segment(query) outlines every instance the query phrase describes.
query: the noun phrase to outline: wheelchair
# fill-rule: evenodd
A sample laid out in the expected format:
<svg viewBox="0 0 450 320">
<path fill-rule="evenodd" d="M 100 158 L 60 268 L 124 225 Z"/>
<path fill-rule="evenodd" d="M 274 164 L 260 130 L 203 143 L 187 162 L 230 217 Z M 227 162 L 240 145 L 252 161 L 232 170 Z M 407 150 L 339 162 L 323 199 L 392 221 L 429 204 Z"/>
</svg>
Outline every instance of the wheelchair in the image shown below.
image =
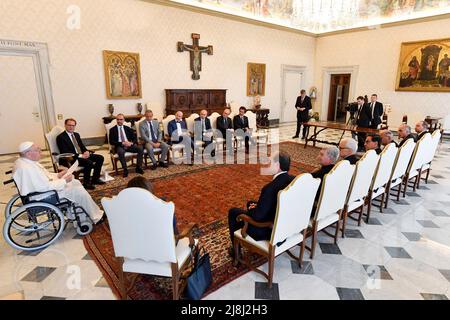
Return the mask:
<svg viewBox="0 0 450 320">
<path fill-rule="evenodd" d="M 10 199 L 5 208 L 5 222 L 3 228 L 3 235 L 6 242 L 15 249 L 27 251 L 31 251 L 40 250 L 50 245 L 60 237 L 65 229 L 68 223 L 72 223 L 78 234 L 82 236 L 89 234 L 93 229 L 94 223 L 84 209 L 68 199 L 60 198 L 58 193 L 54 190 L 43 192 L 37 192 L 31 193 L 25 196 L 21 196 L 19 192 Z M 15 182 L 12 178 L 2 183 L 5 185 Z M 5 174 L 13 173 L 10 171 Z"/>
</svg>

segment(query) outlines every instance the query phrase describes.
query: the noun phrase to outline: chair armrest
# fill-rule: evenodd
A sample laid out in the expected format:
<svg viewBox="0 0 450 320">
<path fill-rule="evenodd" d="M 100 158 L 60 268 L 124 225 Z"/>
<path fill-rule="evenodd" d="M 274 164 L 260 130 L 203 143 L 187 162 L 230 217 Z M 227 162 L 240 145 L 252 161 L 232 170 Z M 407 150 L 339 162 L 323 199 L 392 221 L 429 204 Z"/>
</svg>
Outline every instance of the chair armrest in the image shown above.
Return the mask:
<svg viewBox="0 0 450 320">
<path fill-rule="evenodd" d="M 194 228 L 198 225 L 194 223 L 190 223 L 187 227 L 182 230 L 179 234 L 175 236 L 176 241 L 179 242 L 177 241 L 183 238 L 188 237 L 189 237 L 189 246 L 192 248 L 194 245 L 194 240 L 193 235 L 192 233 Z"/>
<path fill-rule="evenodd" d="M 258 222 L 252 219 L 249 215 L 244 214 L 240 214 L 237 218 L 236 217 L 237 221 L 242 221 L 244 222 L 244 226 L 241 231 L 241 233 L 244 238 L 247 236 L 247 231 L 249 223 L 250 224 L 256 227 L 261 228 L 267 227 L 269 228 L 273 228 L 273 222 Z"/>
</svg>

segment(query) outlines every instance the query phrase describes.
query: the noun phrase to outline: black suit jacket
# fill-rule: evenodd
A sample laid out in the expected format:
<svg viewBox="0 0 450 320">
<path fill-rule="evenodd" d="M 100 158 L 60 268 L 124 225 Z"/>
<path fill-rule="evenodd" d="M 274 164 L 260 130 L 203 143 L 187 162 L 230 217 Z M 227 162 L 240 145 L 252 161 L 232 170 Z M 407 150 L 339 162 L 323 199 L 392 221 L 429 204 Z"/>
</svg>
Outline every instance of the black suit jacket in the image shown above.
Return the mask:
<svg viewBox="0 0 450 320">
<path fill-rule="evenodd" d="M 375 128 L 380 124 L 382 123 L 382 117 L 384 112 L 383 105 L 383 104 L 377 101 L 374 106 L 374 110 L 372 113 L 371 102 L 368 102 L 368 107 L 370 111 L 371 115 L 371 122 L 370 127 Z M 373 118 L 372 116 L 373 114 Z"/>
<path fill-rule="evenodd" d="M 245 131 L 246 130 L 244 129 L 249 127 L 248 117 L 247 116 L 243 116 L 243 122 L 238 114 L 233 118 L 233 122 L 234 130 L 241 129 Z"/>
<path fill-rule="evenodd" d="M 356 115 L 356 120 L 357 126 L 368 128 L 370 127 L 371 119 L 372 121 L 372 116 L 370 108 L 370 105 L 366 104 L 363 104 L 358 111 Z"/>
<path fill-rule="evenodd" d="M 297 110 L 297 120 L 302 122 L 306 122 L 309 121 L 309 110 L 313 108 L 312 107 L 311 100 L 309 96 L 305 96 L 305 97 L 302 104 L 301 97 L 302 96 L 298 96 L 295 104 L 295 108 L 299 107 L 300 108 L 305 108 L 305 110 L 303 111 Z"/>
<path fill-rule="evenodd" d="M 73 144 L 71 139 L 66 131 L 63 132 L 57 136 L 56 140 L 60 153 L 72 153 L 76 155 L 76 157 L 78 157 L 78 153 L 75 148 Z M 82 153 L 86 152 L 87 150 L 81 139 L 79 134 L 76 132 L 74 132 L 74 135 L 77 142 L 80 148 Z"/>
<path fill-rule="evenodd" d="M 227 117 L 225 122 L 223 116 L 219 116 L 217 119 L 216 125 L 217 131 L 218 129 L 221 133 L 223 138 L 226 139 L 226 130 L 229 129 L 233 129 L 233 126 L 231 118 Z"/>
<path fill-rule="evenodd" d="M 417 142 L 417 136 L 411 133 L 412 134 L 407 135 L 403 140 L 402 139 L 398 145 L 399 149 L 408 139 L 412 138 L 414 142 Z"/>
<path fill-rule="evenodd" d="M 256 222 L 274 222 L 277 206 L 278 196 L 278 192 L 286 187 L 293 181 L 295 177 L 286 173 L 282 173 L 269 183 L 263 187 L 256 207 L 248 211 L 248 213 Z M 249 225 L 248 230 L 248 234 L 254 239 L 258 241 L 261 240 L 267 240 L 271 238 L 272 228 L 260 228 Z"/>
<path fill-rule="evenodd" d="M 109 138 L 109 143 L 114 146 L 117 147 L 122 146 L 122 144 L 119 140 L 118 126 L 116 125 L 110 129 Z M 129 141 L 135 144 L 137 143 L 136 133 L 133 129 L 129 127 L 124 125 L 123 127 L 125 132 L 125 134 L 128 140 Z"/>
</svg>

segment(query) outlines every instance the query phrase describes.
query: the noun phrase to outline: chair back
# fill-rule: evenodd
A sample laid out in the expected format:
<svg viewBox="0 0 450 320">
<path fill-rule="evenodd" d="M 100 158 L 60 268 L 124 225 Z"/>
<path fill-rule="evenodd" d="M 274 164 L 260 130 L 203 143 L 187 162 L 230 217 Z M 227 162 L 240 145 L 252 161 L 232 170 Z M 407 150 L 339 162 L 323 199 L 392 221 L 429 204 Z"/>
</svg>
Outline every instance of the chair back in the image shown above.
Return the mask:
<svg viewBox="0 0 450 320">
<path fill-rule="evenodd" d="M 256 131 L 257 129 L 256 114 L 253 112 L 248 110 L 245 114 L 248 118 L 249 124 L 249 128 L 252 129 L 254 130 L 252 131 Z"/>
<path fill-rule="evenodd" d="M 405 175 L 407 169 L 416 145 L 416 144 L 412 138 L 410 138 L 399 148 L 395 162 L 393 171 L 390 180 L 393 181 Z"/>
<path fill-rule="evenodd" d="M 116 256 L 132 259 L 140 259 L 146 261 L 166 262 L 175 263 L 177 260 L 176 256 L 174 231 L 173 226 L 173 218 L 175 206 L 172 202 L 166 202 L 156 197 L 147 190 L 140 188 L 128 188 L 121 191 L 118 195 L 111 198 L 103 198 L 101 202 L 108 218 L 114 250 Z"/>
<path fill-rule="evenodd" d="M 173 120 L 175 119 L 175 115 L 168 115 L 167 117 L 162 119 L 164 134 L 167 135 L 168 135 L 168 123 Z"/>
<path fill-rule="evenodd" d="M 144 121 L 145 121 L 145 117 L 142 117 L 139 121 L 135 122 L 136 134 L 138 142 L 141 138 L 140 128 L 140 124 Z"/>
<path fill-rule="evenodd" d="M 336 164 L 332 170 L 323 178 L 322 187 L 314 219 L 318 221 L 338 212 L 339 210 L 343 209 L 349 188 L 353 175 L 355 169 L 355 165 L 351 165 L 348 160 L 342 160 Z"/>
<path fill-rule="evenodd" d="M 110 123 L 106 124 L 105 123 L 105 128 L 107 136 L 108 143 L 109 147 L 110 153 L 114 153 L 114 149 L 112 145 L 109 144 L 109 139 L 110 129 L 117 125 L 117 123 L 116 119 L 113 119 Z M 131 123 L 129 122 L 124 122 L 124 125 L 130 127 L 131 129 Z"/>
<path fill-rule="evenodd" d="M 212 129 L 217 129 L 217 118 L 220 117 L 220 114 L 216 112 L 214 112 L 208 117 L 210 120 Z"/>
<path fill-rule="evenodd" d="M 386 146 L 381 153 L 380 156 L 375 175 L 374 174 L 370 190 L 375 190 L 386 185 L 389 181 L 393 170 L 398 148 L 392 143 Z"/>
<path fill-rule="evenodd" d="M 429 152 L 426 153 L 426 158 L 424 162 L 425 164 L 430 163 L 433 159 L 437 150 L 441 138 L 441 134 L 440 130 L 435 130 L 432 134 L 432 144 L 429 148 Z"/>
<path fill-rule="evenodd" d="M 273 245 L 301 232 L 308 227 L 311 211 L 314 203 L 314 199 L 320 183 L 320 179 L 313 178 L 311 174 L 307 173 L 298 176 L 283 190 L 278 193 L 278 201 L 276 214 L 274 222 L 274 226 L 270 242 Z"/>
<path fill-rule="evenodd" d="M 196 113 L 192 113 L 188 118 L 185 118 L 186 123 L 187 127 L 187 130 L 192 133 L 194 132 L 194 123 L 195 119 L 199 117 L 200 116 Z"/>
<path fill-rule="evenodd" d="M 55 172 L 57 172 L 59 165 L 58 160 L 58 156 L 60 153 L 56 140 L 58 135 L 62 133 L 65 129 L 59 126 L 54 126 L 51 131 L 45 134 L 46 139 L 49 147 L 51 156 L 52 164 L 54 168 Z"/>
<path fill-rule="evenodd" d="M 368 193 L 379 160 L 379 156 L 375 150 L 370 150 L 363 155 L 363 156 L 356 164 L 355 170 L 349 190 L 346 203 L 348 204 L 363 199 Z"/>
<path fill-rule="evenodd" d="M 431 135 L 432 134 L 426 133 L 417 143 L 412 157 L 408 167 L 407 172 L 411 172 L 415 170 L 419 170 L 422 166 L 422 165 L 426 163 L 427 157 L 427 153 L 431 152 L 430 151 L 430 146 L 432 146 L 433 142 Z"/>
</svg>

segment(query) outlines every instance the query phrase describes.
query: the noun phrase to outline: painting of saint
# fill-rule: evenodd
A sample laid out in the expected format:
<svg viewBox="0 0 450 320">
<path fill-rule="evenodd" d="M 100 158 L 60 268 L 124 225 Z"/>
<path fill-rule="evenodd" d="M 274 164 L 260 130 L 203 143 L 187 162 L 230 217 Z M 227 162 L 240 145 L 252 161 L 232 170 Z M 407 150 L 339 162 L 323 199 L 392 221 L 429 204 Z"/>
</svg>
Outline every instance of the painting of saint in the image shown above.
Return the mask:
<svg viewBox="0 0 450 320">
<path fill-rule="evenodd" d="M 396 91 L 414 91 L 443 92 L 450 92 L 450 60 L 449 56 L 450 52 L 450 39 L 438 39 L 436 40 L 428 40 L 402 43 L 400 53 L 399 65 L 397 73 Z"/>
<path fill-rule="evenodd" d="M 265 96 L 265 70 L 266 64 L 251 63 L 247 63 L 247 96 Z"/>
<path fill-rule="evenodd" d="M 111 51 L 103 51 L 107 99 L 123 99 L 142 98 L 140 75 L 140 62 L 138 53 L 119 52 Z"/>
</svg>

